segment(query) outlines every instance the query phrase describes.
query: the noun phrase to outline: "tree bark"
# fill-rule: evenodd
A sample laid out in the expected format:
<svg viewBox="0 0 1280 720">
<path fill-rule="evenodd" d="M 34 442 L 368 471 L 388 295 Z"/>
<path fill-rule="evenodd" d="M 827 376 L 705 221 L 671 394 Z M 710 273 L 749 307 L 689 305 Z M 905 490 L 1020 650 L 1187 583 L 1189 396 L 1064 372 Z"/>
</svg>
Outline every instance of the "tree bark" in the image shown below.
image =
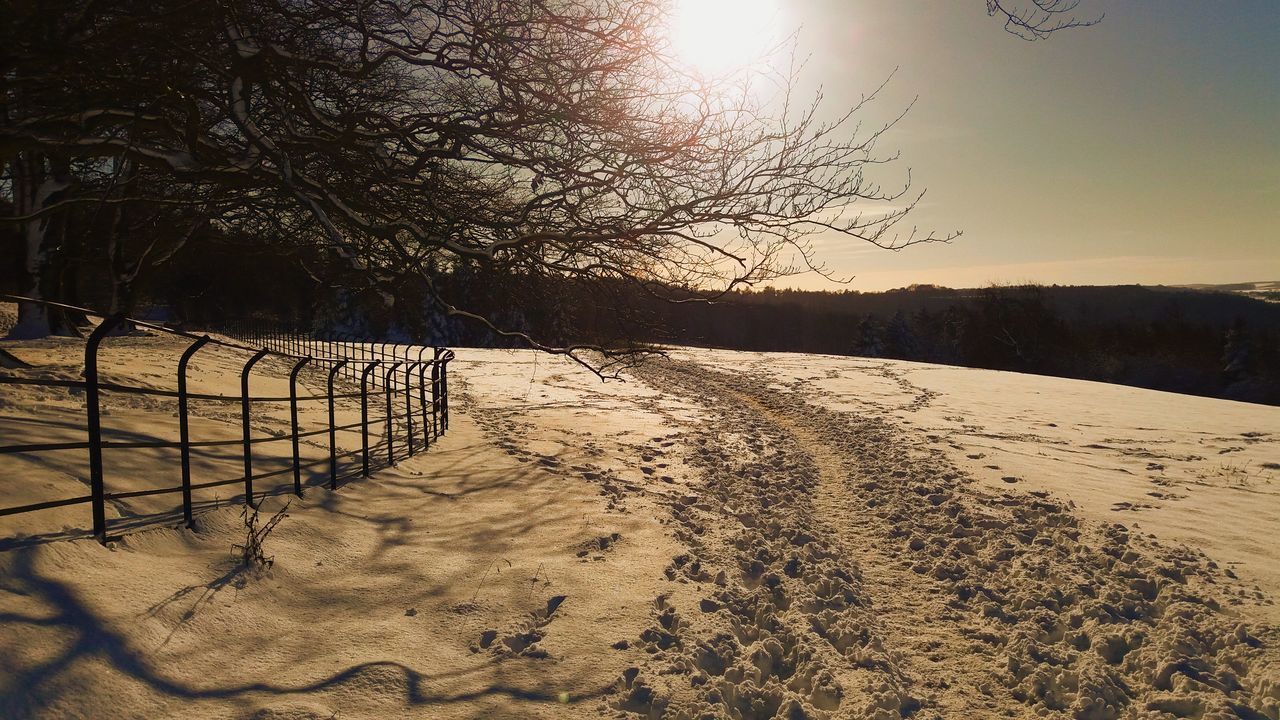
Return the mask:
<svg viewBox="0 0 1280 720">
<path fill-rule="evenodd" d="M 68 164 L 53 159 L 40 152 L 20 152 L 12 162 L 15 209 L 17 215 L 29 215 L 40 211 L 58 200 L 60 195 L 72 185 Z M 51 215 L 30 219 L 22 224 L 25 256 L 24 267 L 27 284 L 26 296 L 37 300 L 44 299 L 51 269 L 51 243 L 53 219 Z M 52 330 L 50 313 L 47 307 L 33 302 L 19 303 L 17 322 L 8 335 L 13 339 L 26 339 L 48 336 Z"/>
</svg>

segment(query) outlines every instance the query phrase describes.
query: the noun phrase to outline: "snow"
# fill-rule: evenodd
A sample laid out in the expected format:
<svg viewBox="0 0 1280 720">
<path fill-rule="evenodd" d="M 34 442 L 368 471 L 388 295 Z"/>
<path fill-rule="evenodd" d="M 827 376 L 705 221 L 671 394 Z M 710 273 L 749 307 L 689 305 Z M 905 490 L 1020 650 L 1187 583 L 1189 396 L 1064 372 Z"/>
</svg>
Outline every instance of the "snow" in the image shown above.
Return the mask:
<svg viewBox="0 0 1280 720">
<path fill-rule="evenodd" d="M 87 505 L 0 519 L 0 715 L 19 717 L 703 717 L 1149 717 L 1280 714 L 1277 560 L 1267 544 L 1280 516 L 1275 484 L 1280 418 L 1274 408 L 1058 379 L 856 358 L 680 350 L 607 385 L 568 361 L 528 352 L 462 349 L 451 366 L 452 428 L 429 451 L 329 492 L 317 471 L 302 498 L 291 498 L 291 477 L 263 505 L 264 515 L 290 502 L 288 516 L 264 543 L 271 568 L 242 570 L 230 554 L 244 535 L 234 486 L 203 494 L 194 531 L 180 527 L 173 496 L 129 499 L 111 505 L 113 529 L 128 530 L 106 548 L 85 536 Z M 0 385 L 0 425 L 5 441 L 79 439 L 80 397 L 24 387 Z M 84 492 L 83 451 L 0 458 L 3 506 Z M 180 347 L 160 337 L 108 340 L 104 366 L 115 379 L 169 388 Z M 104 420 L 114 437 L 176 437 L 170 403 L 111 395 Z M 107 469 L 108 486 L 121 490 L 177 484 L 173 451 L 120 451 Z M 4 342 L 4 348 L 43 375 L 76 378 L 78 340 Z M 212 352 L 193 361 L 193 391 L 238 394 L 237 356 Z M 193 408 L 195 438 L 239 437 L 238 406 Z M 196 480 L 238 475 L 239 447 L 197 457 Z M 282 394 L 283 364 L 255 371 L 254 393 Z M 255 417 L 255 435 L 285 431 L 288 405 Z M 264 445 L 254 468 L 284 467 L 288 442 Z M 318 408 L 303 411 L 304 430 L 321 422 Z M 324 458 L 325 436 L 303 455 Z M 320 379 L 304 370 L 303 385 L 314 392 Z"/>
<path fill-rule="evenodd" d="M 1075 503 L 1080 514 L 1097 522 L 1119 522 L 1173 544 L 1185 544 L 1201 550 L 1258 585 L 1270 597 L 1280 596 L 1280 564 L 1276 558 L 1274 534 L 1280 527 L 1280 408 L 1076 380 L 901 361 L 823 356 L 699 351 L 695 357 L 712 366 L 764 372 L 782 386 L 794 388 L 826 407 L 895 418 L 945 452 L 950 460 L 994 492 L 1010 485 L 1052 493 Z M 1280 622 L 1280 611 L 1273 605 L 1266 614 L 1271 622 Z M 692 359 L 695 354 L 677 352 L 675 356 Z"/>
</svg>

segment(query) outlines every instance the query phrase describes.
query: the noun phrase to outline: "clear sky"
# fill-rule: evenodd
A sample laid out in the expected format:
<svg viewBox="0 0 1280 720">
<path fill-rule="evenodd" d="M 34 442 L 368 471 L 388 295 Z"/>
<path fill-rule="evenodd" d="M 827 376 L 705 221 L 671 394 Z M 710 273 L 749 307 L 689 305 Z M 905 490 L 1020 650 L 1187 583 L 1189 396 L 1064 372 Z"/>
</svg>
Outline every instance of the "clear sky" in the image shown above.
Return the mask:
<svg viewBox="0 0 1280 720">
<path fill-rule="evenodd" d="M 926 245 L 892 253 L 842 240 L 820 242 L 820 254 L 835 272 L 856 275 L 850 289 L 873 290 L 923 283 L 962 286 L 1028 281 L 1068 284 L 1179 284 L 1280 280 L 1280 0 L 1083 0 L 1081 15 L 1106 14 L 1100 26 L 1061 32 L 1044 41 L 1027 42 L 1004 33 L 980 0 L 777 0 L 785 23 L 800 26 L 800 50 L 811 55 L 805 77 L 822 84 L 833 108 L 853 101 L 898 69 L 876 112 L 886 117 L 919 97 L 906 119 L 888 135 L 883 149 L 902 151 L 901 172 L 910 167 L 915 188 L 928 190 L 924 203 L 906 223 L 940 231 L 962 230 L 964 235 L 950 245 Z M 778 284 L 808 288 L 837 287 L 810 274 Z"/>
</svg>

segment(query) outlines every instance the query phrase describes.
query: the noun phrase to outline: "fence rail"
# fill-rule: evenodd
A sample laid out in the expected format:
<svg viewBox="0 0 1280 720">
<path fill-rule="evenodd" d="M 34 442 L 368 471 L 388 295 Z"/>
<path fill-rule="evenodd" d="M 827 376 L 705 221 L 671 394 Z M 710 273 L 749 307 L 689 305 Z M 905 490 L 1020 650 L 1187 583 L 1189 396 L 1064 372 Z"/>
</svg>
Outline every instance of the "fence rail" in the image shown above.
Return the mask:
<svg viewBox="0 0 1280 720">
<path fill-rule="evenodd" d="M 243 484 L 245 504 L 254 505 L 256 482 L 292 473 L 293 493 L 302 495 L 302 471 L 327 463 L 329 489 L 338 489 L 338 460 L 359 454 L 362 476 L 371 475 L 370 425 L 385 426 L 387 463 L 396 463 L 396 421 L 403 421 L 406 456 L 414 456 L 420 439 L 423 452 L 449 428 L 448 365 L 455 355 L 446 348 L 372 341 L 345 334 L 329 335 L 286 330 L 261 320 L 236 322 L 219 329 L 223 339 L 66 304 L 4 294 L 0 300 L 41 305 L 101 319 L 85 341 L 83 380 L 48 379 L 0 375 L 0 385 L 25 385 L 83 391 L 85 398 L 85 441 L 0 445 L 0 455 L 88 450 L 89 494 L 10 507 L 0 507 L 0 517 L 78 504 L 91 504 L 93 534 L 105 544 L 108 534 L 106 501 L 181 492 L 185 525 L 193 526 L 193 490 Z M 179 359 L 173 391 L 102 381 L 98 367 L 102 343 L 130 326 L 191 341 Z M 102 399 L 105 392 L 177 399 L 179 441 L 116 441 L 103 438 Z M 103 461 L 104 449 L 179 449 L 182 481 L 179 486 L 122 492 L 108 492 Z M 240 369 L 240 392 L 237 396 L 188 391 L 189 362 L 206 346 L 253 353 Z M 240 404 L 240 438 L 227 440 L 191 440 L 189 404 L 191 400 Z M 244 474 L 232 478 L 195 482 L 192 476 L 191 449 L 239 446 Z M 288 396 L 254 396 L 249 393 L 252 368 L 268 356 L 291 361 Z M 251 423 L 255 406 L 285 404 L 289 405 L 290 431 L 287 435 L 252 437 Z M 266 472 L 254 472 L 254 447 L 286 441 L 291 442 L 291 466 Z M 325 428 L 303 432 L 299 427 L 299 404 L 325 402 L 329 421 Z M 326 367 L 326 392 L 298 395 L 298 375 L 306 366 Z M 302 462 L 300 440 L 327 434 L 328 458 Z M 336 424 L 335 401 L 359 399 L 362 414 L 359 422 Z M 337 444 L 337 433 L 358 430 L 362 437 L 360 450 L 341 451 Z M 338 376 L 359 386 L 359 391 L 337 392 Z M 381 407 L 377 417 L 371 416 L 371 399 Z M 402 398 L 403 412 L 395 410 Z"/>
</svg>

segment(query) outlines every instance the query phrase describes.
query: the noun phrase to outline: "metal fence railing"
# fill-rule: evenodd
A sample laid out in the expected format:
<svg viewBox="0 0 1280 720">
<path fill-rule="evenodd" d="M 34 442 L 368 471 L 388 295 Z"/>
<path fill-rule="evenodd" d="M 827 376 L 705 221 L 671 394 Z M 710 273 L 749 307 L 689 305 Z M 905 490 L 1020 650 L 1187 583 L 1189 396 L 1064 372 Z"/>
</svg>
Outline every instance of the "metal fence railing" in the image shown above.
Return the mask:
<svg viewBox="0 0 1280 720">
<path fill-rule="evenodd" d="M 302 473 L 327 464 L 327 487 L 336 489 L 340 478 L 339 461 L 359 454 L 361 475 L 368 477 L 377 462 L 372 455 L 382 443 L 370 444 L 370 426 L 380 426 L 385 433 L 387 465 L 397 460 L 396 423 L 402 425 L 405 457 L 427 449 L 449 426 L 448 365 L 454 354 L 446 348 L 369 341 L 348 335 L 327 335 L 284 330 L 262 321 L 234 322 L 221 329 L 222 339 L 74 306 L 16 296 L 0 295 L 2 301 L 33 303 L 102 319 L 85 340 L 82 381 L 0 373 L 0 385 L 24 385 L 84 392 L 83 441 L 0 444 L 0 455 L 87 451 L 89 494 L 5 507 L 5 484 L 19 481 L 15 478 L 0 478 L 0 517 L 80 504 L 91 505 L 93 534 L 104 544 L 108 539 L 107 501 L 181 492 L 183 519 L 189 528 L 193 523 L 193 490 L 242 485 L 244 503 L 251 505 L 265 492 L 254 484 L 292 474 L 292 492 L 302 495 Z M 103 342 L 129 328 L 151 331 L 190 341 L 179 357 L 173 390 L 105 381 L 98 369 Z M 177 399 L 178 440 L 123 441 L 103 438 L 103 397 L 114 393 Z M 104 451 L 136 450 L 146 448 L 179 450 L 180 486 L 114 492 L 109 489 L 103 461 Z M 240 394 L 193 393 L 187 388 L 190 363 L 203 349 L 215 347 L 250 355 L 239 369 Z M 189 404 L 194 400 L 239 406 L 239 439 L 192 440 Z M 199 482 L 192 476 L 192 450 L 239 447 L 243 475 Z M 289 363 L 287 396 L 251 396 L 250 379 L 255 365 L 269 356 Z M 256 408 L 289 403 L 290 432 L 254 437 L 251 424 Z M 263 447 L 275 442 L 290 442 L 292 459 L 288 467 L 254 473 L 255 457 L 281 458 L 263 452 Z M 298 409 L 308 403 L 323 403 L 327 411 L 327 428 L 300 431 Z M 308 366 L 322 371 L 326 392 L 299 395 L 299 374 Z M 300 440 L 327 436 L 328 457 L 304 462 L 300 454 Z M 337 423 L 336 403 L 359 400 L 360 421 Z M 359 450 L 341 451 L 336 437 L 343 432 L 360 432 L 361 442 Z"/>
</svg>

